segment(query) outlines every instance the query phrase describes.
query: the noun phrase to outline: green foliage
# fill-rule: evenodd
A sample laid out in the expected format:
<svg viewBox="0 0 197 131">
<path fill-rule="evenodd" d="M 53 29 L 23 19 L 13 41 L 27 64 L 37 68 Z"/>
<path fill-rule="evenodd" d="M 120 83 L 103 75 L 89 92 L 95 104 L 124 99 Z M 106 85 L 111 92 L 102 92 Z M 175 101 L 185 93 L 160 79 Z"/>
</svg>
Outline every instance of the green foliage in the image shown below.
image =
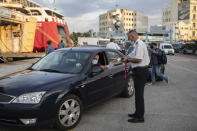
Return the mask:
<svg viewBox="0 0 197 131">
<path fill-rule="evenodd" d="M 74 46 L 78 46 L 78 37 L 91 37 L 92 31 L 93 30 L 88 30 L 90 31 L 82 33 L 80 32 L 74 32 L 70 35 L 73 42 Z M 93 34 L 95 34 L 94 32 Z"/>
</svg>

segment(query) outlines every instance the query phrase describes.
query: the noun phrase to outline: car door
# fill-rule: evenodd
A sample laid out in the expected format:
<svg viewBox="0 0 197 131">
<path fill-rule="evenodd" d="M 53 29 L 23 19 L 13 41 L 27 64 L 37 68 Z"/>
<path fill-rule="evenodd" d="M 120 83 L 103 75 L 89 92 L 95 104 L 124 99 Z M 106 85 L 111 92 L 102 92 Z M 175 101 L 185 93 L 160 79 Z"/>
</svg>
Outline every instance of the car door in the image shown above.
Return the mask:
<svg viewBox="0 0 197 131">
<path fill-rule="evenodd" d="M 108 60 L 109 66 L 107 70 L 110 72 L 111 72 L 110 76 L 112 83 L 113 87 L 112 90 L 114 94 L 120 92 L 122 90 L 125 83 L 124 77 L 125 69 L 125 65 L 122 61 L 121 58 L 124 57 L 117 52 L 118 51 L 109 50 L 107 51 L 106 52 Z"/>
<path fill-rule="evenodd" d="M 84 86 L 88 99 L 88 104 L 93 104 L 97 102 L 105 99 L 111 96 L 110 93 L 111 95 L 111 89 L 110 91 L 112 84 L 111 86 L 111 81 L 110 74 L 109 70 L 104 70 L 103 72 L 97 75 L 93 76 L 88 76 L 87 80 L 84 81 L 82 86 Z M 105 52 L 100 53 L 103 54 L 103 58 L 102 58 L 105 62 L 106 64 L 106 56 Z"/>
</svg>

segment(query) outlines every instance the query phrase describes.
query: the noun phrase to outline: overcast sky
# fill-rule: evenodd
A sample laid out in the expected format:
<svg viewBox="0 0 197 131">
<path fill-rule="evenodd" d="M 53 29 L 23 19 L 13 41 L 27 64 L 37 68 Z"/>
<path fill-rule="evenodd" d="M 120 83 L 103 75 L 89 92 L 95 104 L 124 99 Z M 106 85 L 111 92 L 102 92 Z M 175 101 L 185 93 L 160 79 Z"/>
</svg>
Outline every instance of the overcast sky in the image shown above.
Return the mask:
<svg viewBox="0 0 197 131">
<path fill-rule="evenodd" d="M 55 4 L 56 10 L 64 15 L 69 27 L 70 31 L 71 32 L 75 31 L 76 32 L 84 32 L 90 30 L 88 29 L 93 29 L 94 31 L 98 31 L 98 22 L 99 14 L 104 13 L 115 8 L 116 3 L 117 3 L 119 8 L 123 9 L 136 10 L 142 11 L 145 15 L 149 17 L 149 25 L 161 24 L 161 12 L 164 7 L 172 1 L 170 0 L 56 0 Z M 44 6 L 46 6 L 52 8 L 52 1 L 54 0 L 33 0 Z"/>
</svg>

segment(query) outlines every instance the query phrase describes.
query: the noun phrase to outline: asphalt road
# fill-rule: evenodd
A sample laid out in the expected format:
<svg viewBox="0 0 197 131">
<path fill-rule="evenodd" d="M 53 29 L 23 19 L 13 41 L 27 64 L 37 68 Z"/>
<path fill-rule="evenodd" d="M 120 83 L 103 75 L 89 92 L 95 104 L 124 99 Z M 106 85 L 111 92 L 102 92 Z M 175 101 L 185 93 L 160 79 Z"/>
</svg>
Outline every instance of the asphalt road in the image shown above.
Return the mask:
<svg viewBox="0 0 197 131">
<path fill-rule="evenodd" d="M 111 99 L 103 103 L 97 105 L 86 110 L 83 115 L 81 122 L 79 124 L 73 131 L 197 131 L 197 56 L 186 56 L 179 55 L 177 56 L 168 56 L 168 63 L 166 67 L 166 74 L 169 78 L 169 85 L 164 82 L 159 82 L 154 86 L 146 86 L 145 91 L 145 102 L 146 106 L 145 123 L 137 124 L 132 124 L 127 122 L 128 118 L 126 114 L 134 112 L 135 109 L 134 104 L 134 97 L 128 99 L 117 97 Z M 29 66 L 30 64 L 36 60 L 26 60 L 4 64 L 0 64 L 0 76 L 23 69 Z M 53 129 L 48 128 L 44 129 L 37 129 L 31 128 L 21 129 L 5 127 L 0 127 L 0 131 L 39 131 L 56 131 Z"/>
</svg>

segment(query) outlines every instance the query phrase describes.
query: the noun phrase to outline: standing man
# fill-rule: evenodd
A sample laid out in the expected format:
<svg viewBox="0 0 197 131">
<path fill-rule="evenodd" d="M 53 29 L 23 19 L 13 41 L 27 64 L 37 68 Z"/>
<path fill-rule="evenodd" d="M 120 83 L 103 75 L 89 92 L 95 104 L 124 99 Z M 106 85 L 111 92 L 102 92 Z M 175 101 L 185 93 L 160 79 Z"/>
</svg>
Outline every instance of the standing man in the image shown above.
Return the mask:
<svg viewBox="0 0 197 131">
<path fill-rule="evenodd" d="M 113 37 L 112 39 L 111 37 L 110 42 L 111 43 L 107 44 L 106 48 L 114 49 L 117 50 L 122 51 L 122 49 L 115 43 L 115 39 Z"/>
<path fill-rule="evenodd" d="M 54 51 L 56 49 L 50 44 L 53 43 L 49 40 L 47 41 L 48 47 L 46 49 L 46 54 L 48 54 Z"/>
<path fill-rule="evenodd" d="M 157 49 L 157 45 L 156 43 L 152 43 L 151 59 L 152 71 L 151 70 L 152 85 L 156 84 L 155 83 L 155 74 L 157 74 L 157 76 L 158 76 L 162 79 L 166 81 L 167 84 L 168 82 L 168 78 L 161 73 L 160 70 L 160 69 L 162 62 L 161 63 L 162 52 L 158 47 Z M 159 58 L 161 59 L 158 59 Z"/>
<path fill-rule="evenodd" d="M 134 82 L 135 94 L 135 109 L 136 107 L 135 113 L 127 115 L 130 117 L 132 117 L 132 119 L 129 119 L 128 122 L 137 123 L 144 122 L 144 114 L 145 110 L 144 103 L 144 91 L 145 83 L 146 83 L 149 71 L 148 70 L 148 66 L 150 61 L 146 44 L 141 40 L 140 40 L 136 31 L 134 30 L 132 30 L 128 32 L 128 40 L 130 40 L 135 42 L 133 52 L 131 53 L 127 56 L 125 56 L 123 61 L 126 62 L 131 62 L 131 64 L 133 71 Z"/>
<path fill-rule="evenodd" d="M 58 49 L 65 48 L 66 48 L 66 46 L 64 42 L 63 41 L 62 39 L 61 41 L 58 45 Z"/>
</svg>

